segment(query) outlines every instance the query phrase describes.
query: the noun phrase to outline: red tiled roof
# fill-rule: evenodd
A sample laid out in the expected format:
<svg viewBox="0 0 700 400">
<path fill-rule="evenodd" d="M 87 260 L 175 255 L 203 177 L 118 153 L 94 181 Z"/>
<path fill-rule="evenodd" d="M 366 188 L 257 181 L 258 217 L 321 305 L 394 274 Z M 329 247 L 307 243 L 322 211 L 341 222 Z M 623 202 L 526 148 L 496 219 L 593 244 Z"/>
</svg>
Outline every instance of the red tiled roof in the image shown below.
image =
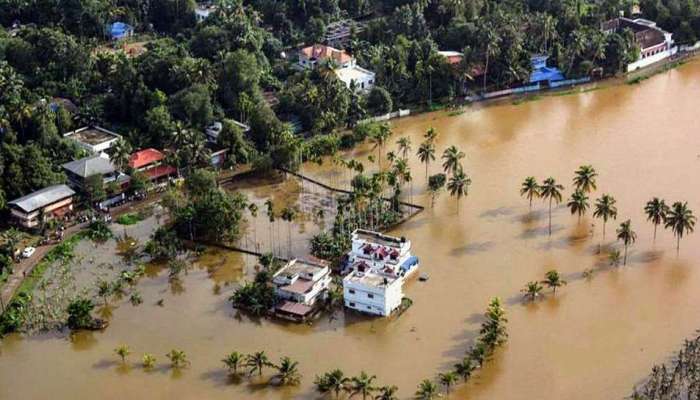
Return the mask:
<svg viewBox="0 0 700 400">
<path fill-rule="evenodd" d="M 309 313 L 312 309 L 311 307 L 304 304 L 287 301 L 283 301 L 280 305 L 277 306 L 277 310 L 291 314 L 302 316 L 304 316 Z"/>
<path fill-rule="evenodd" d="M 141 168 L 150 164 L 163 160 L 166 156 L 161 152 L 152 148 L 148 148 L 132 154 L 129 161 L 129 166 L 132 168 Z"/>
<path fill-rule="evenodd" d="M 304 48 L 301 51 L 307 58 L 321 60 L 332 59 L 338 63 L 343 64 L 350 61 L 352 58 L 349 54 L 344 51 L 336 49 L 332 47 L 320 44 L 315 44 L 315 45 Z"/>
</svg>

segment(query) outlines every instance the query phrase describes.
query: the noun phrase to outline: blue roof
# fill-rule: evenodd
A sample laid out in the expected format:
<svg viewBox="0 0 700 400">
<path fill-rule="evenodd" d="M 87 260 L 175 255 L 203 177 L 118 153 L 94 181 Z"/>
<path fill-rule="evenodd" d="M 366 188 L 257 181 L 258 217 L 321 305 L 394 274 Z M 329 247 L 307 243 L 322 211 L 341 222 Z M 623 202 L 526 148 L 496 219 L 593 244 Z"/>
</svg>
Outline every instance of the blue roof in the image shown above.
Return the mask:
<svg viewBox="0 0 700 400">
<path fill-rule="evenodd" d="M 419 260 L 417 256 L 411 256 L 399 267 L 404 270 L 408 270 L 412 268 L 414 265 L 418 264 Z"/>
<path fill-rule="evenodd" d="M 125 37 L 134 29 L 129 25 L 122 22 L 113 22 L 109 27 L 110 34 L 113 39 L 120 39 Z"/>
<path fill-rule="evenodd" d="M 532 72 L 530 76 L 529 83 L 535 83 L 545 81 L 557 81 L 564 80 L 565 78 L 562 72 L 558 69 L 554 67 L 550 67 L 546 66 L 546 61 L 548 57 L 543 55 L 540 55 L 531 57 L 532 67 Z"/>
</svg>

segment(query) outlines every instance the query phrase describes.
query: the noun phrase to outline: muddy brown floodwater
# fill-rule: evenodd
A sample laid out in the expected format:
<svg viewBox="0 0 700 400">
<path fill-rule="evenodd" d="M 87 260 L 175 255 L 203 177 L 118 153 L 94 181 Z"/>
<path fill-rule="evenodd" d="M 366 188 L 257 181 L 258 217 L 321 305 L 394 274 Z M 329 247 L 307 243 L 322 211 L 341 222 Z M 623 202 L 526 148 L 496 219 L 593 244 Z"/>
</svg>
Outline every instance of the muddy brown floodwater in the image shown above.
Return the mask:
<svg viewBox="0 0 700 400">
<path fill-rule="evenodd" d="M 639 85 L 621 85 L 577 95 L 547 97 L 538 101 L 468 109 L 463 114 L 432 113 L 395 121 L 393 140 L 407 134 L 416 148 L 424 131 L 431 126 L 439 130 L 438 151 L 454 143 L 468 155 L 463 165 L 474 181 L 467 198 L 458 203 L 444 194 L 426 211 L 392 233 L 409 237 L 429 282 L 410 282 L 404 290 L 415 304 L 397 320 L 372 320 L 338 313 L 334 319 L 325 318 L 310 326 L 253 321 L 235 314 L 226 300 L 235 281 L 246 275 L 243 255 L 209 252 L 183 279 L 179 290 L 171 290 L 165 273 L 154 271 L 138 285 L 145 303 L 137 308 L 122 302 L 114 309 L 111 324 L 105 332 L 82 334 L 72 340 L 56 334 L 27 338 L 11 336 L 0 344 L 0 399 L 141 399 L 281 399 L 314 397 L 313 376 L 338 366 L 351 375 L 363 370 L 376 374 L 380 383 L 399 385 L 401 397 L 411 397 L 418 381 L 448 368 L 460 358 L 477 333 L 482 311 L 491 297 L 500 295 L 507 305 L 509 341 L 470 383 L 453 391 L 453 398 L 488 399 L 622 399 L 655 363 L 665 361 L 700 325 L 700 286 L 698 233 L 682 240 L 680 256 L 676 257 L 672 235 L 664 230 L 652 245 L 652 226 L 644 221 L 643 206 L 653 196 L 686 201 L 699 214 L 700 140 L 700 63 L 696 62 L 651 78 Z M 552 238 L 547 236 L 545 206 L 539 201 L 532 216 L 517 190 L 524 176 L 554 177 L 566 185 L 568 198 L 573 171 L 581 164 L 593 164 L 600 174 L 595 197 L 608 192 L 618 199 L 619 221 L 608 225 L 608 243 L 617 224 L 630 217 L 638 236 L 626 267 L 611 268 L 595 254 L 601 238 L 601 225 L 588 216 L 579 224 L 564 206 L 554 209 Z M 285 354 L 299 361 L 303 378 L 301 387 L 286 389 L 268 388 L 259 380 L 230 383 L 219 360 L 232 349 L 247 353 L 263 349 L 275 360 Z M 541 279 L 547 270 L 557 267 L 570 283 L 559 292 L 534 304 L 522 305 L 519 291 L 527 281 Z M 174 347 L 185 350 L 193 364 L 175 376 L 165 365 L 165 353 Z M 423 167 L 414 157 L 410 162 L 414 177 L 413 200 L 428 205 Z M 329 164 L 304 167 L 305 173 L 337 184 L 343 175 Z M 131 367 L 119 367 L 112 349 L 124 342 L 132 348 Z M 136 365 L 144 351 L 156 354 L 159 366 L 149 374 Z M 355 150 L 352 155 L 366 160 L 369 148 Z M 589 281 L 580 276 L 589 267 L 597 271 Z M 431 173 L 439 171 L 438 163 L 432 164 Z M 163 298 L 163 308 L 153 304 Z"/>
</svg>

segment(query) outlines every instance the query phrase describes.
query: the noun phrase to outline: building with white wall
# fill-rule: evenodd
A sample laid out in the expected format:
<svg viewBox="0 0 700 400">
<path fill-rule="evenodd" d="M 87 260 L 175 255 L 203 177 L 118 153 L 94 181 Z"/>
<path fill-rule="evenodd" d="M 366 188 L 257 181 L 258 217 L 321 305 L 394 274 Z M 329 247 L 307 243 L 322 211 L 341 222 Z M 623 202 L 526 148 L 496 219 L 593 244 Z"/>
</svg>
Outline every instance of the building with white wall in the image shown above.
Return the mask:
<svg viewBox="0 0 700 400">
<path fill-rule="evenodd" d="M 108 151 L 122 137 L 116 133 L 98 126 L 86 126 L 63 134 L 64 137 L 73 140 L 81 147 L 93 154 L 97 154 Z"/>
<path fill-rule="evenodd" d="M 375 73 L 357 65 L 356 59 L 346 52 L 332 47 L 320 44 L 316 44 L 303 48 L 299 52 L 299 59 L 298 64 L 301 68 L 308 69 L 313 69 L 320 65 L 327 65 L 332 69 L 339 79 L 345 83 L 346 87 L 353 88 L 357 91 L 368 91 L 374 86 L 376 78 Z"/>
<path fill-rule="evenodd" d="M 344 299 L 346 307 L 362 312 L 376 315 L 387 316 L 400 306 L 403 298 L 402 286 L 405 279 L 416 271 L 419 265 L 419 259 L 411 254 L 411 242 L 405 238 L 399 238 L 365 230 L 358 229 L 352 233 L 352 247 L 348 255 L 345 271 L 350 271 L 343 280 Z"/>
<path fill-rule="evenodd" d="M 650 65 L 670 57 L 677 53 L 677 49 L 672 38 L 672 33 L 667 32 L 657 26 L 655 22 L 640 18 L 632 19 L 621 17 L 604 22 L 601 27 L 602 32 L 609 34 L 627 29 L 633 31 L 635 44 L 639 47 L 639 53 L 636 61 L 627 65 L 627 73 Z"/>
<path fill-rule="evenodd" d="M 318 301 L 325 298 L 332 279 L 330 270 L 327 265 L 314 263 L 305 260 L 293 259 L 275 273 L 272 280 L 278 302 L 275 310 L 277 315 L 286 318 L 296 320 L 303 320 L 312 314 Z"/>
</svg>

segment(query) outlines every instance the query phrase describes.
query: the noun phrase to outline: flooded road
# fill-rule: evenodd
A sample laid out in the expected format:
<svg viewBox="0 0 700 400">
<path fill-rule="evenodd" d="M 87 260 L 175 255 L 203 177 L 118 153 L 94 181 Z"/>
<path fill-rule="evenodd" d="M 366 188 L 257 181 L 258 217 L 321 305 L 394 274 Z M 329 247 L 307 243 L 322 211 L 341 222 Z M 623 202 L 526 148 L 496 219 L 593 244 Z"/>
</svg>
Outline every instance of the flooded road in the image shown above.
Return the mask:
<svg viewBox="0 0 700 400">
<path fill-rule="evenodd" d="M 70 340 L 64 334 L 22 339 L 12 335 L 0 344 L 0 399 L 63 399 L 120 398 L 185 399 L 272 399 L 315 398 L 312 376 L 339 367 L 349 376 L 364 370 L 377 375 L 377 383 L 398 385 L 402 399 L 412 395 L 418 382 L 444 371 L 460 359 L 478 332 L 481 316 L 491 296 L 505 299 L 510 339 L 468 384 L 453 390 L 453 398 L 486 399 L 620 399 L 630 394 L 634 384 L 645 377 L 653 364 L 665 361 L 700 325 L 700 232 L 683 239 L 678 258 L 671 233 L 663 230 L 652 244 L 653 225 L 644 221 L 643 204 L 655 195 L 673 202 L 686 200 L 697 216 L 700 212 L 700 140 L 698 123 L 700 104 L 700 62 L 695 62 L 644 81 L 639 85 L 622 85 L 575 95 L 547 97 L 537 101 L 469 109 L 455 116 L 443 111 L 394 121 L 392 143 L 401 136 L 410 136 L 415 150 L 429 126 L 438 130 L 437 153 L 454 144 L 467 154 L 463 165 L 473 181 L 468 198 L 459 201 L 442 192 L 434 209 L 428 209 L 392 233 L 409 237 L 429 282 L 410 281 L 404 292 L 415 304 L 397 320 L 372 320 L 340 313 L 309 326 L 252 320 L 236 314 L 227 301 L 234 284 L 252 267 L 253 260 L 238 254 L 210 251 L 182 280 L 181 288 L 172 291 L 166 274 L 153 272 L 138 284 L 145 302 L 137 308 L 122 302 L 115 307 L 109 328 L 103 333 L 87 333 Z M 531 214 L 517 190 L 525 176 L 554 177 L 565 186 L 564 199 L 569 198 L 574 170 L 582 164 L 592 164 L 599 173 L 598 188 L 591 198 L 607 192 L 617 198 L 618 220 L 607 223 L 607 243 L 612 243 L 616 225 L 629 218 L 639 238 L 631 248 L 627 266 L 613 267 L 597 253 L 603 227 L 588 214 L 579 223 L 563 205 L 553 211 L 553 236 L 547 236 L 545 204 L 536 201 Z M 256 379 L 230 382 L 220 360 L 233 349 L 245 353 L 264 350 L 275 363 L 283 355 L 299 361 L 303 379 L 300 387 L 278 389 Z M 520 291 L 527 281 L 543 279 L 545 271 L 557 268 L 569 284 L 535 304 L 522 304 Z M 424 166 L 412 156 L 413 201 L 427 205 Z M 322 166 L 306 166 L 303 172 L 338 186 L 344 175 L 328 162 Z M 176 375 L 166 367 L 165 353 L 174 348 L 185 350 L 192 365 Z M 112 350 L 123 342 L 131 346 L 130 368 L 120 367 Z M 156 370 L 145 373 L 138 364 L 145 351 L 158 357 Z M 375 167 L 367 161 L 369 146 L 351 152 L 370 170 Z M 257 237 L 266 237 L 267 226 L 258 218 Z M 584 280 L 582 272 L 593 267 L 593 278 Z M 437 160 L 430 167 L 430 173 L 440 172 Z"/>
</svg>

